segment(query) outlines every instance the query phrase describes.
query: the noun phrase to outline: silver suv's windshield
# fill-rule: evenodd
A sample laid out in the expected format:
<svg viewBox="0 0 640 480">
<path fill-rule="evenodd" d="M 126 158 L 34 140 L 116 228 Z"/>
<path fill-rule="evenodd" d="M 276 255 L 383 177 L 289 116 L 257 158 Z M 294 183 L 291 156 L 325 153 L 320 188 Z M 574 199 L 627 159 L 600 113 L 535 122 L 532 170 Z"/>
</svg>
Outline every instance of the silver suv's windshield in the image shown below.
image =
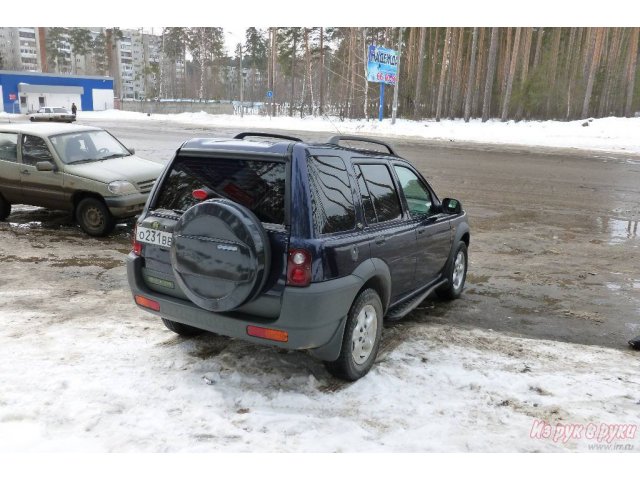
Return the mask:
<svg viewBox="0 0 640 480">
<path fill-rule="evenodd" d="M 51 136 L 50 139 L 60 159 L 66 164 L 72 164 L 84 162 L 99 161 L 120 157 L 129 156 L 130 152 L 117 140 L 107 132 L 102 130 L 91 130 Z"/>
</svg>

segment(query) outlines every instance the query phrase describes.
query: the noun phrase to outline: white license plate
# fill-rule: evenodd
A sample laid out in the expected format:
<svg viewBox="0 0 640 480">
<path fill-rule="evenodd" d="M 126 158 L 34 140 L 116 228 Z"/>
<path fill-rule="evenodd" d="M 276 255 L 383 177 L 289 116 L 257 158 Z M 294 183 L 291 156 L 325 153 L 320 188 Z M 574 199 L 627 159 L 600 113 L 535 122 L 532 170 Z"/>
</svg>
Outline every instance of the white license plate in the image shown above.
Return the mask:
<svg viewBox="0 0 640 480">
<path fill-rule="evenodd" d="M 137 240 L 144 243 L 157 245 L 163 247 L 171 247 L 172 241 L 172 234 L 170 233 L 148 228 L 138 226 L 136 232 Z"/>
</svg>

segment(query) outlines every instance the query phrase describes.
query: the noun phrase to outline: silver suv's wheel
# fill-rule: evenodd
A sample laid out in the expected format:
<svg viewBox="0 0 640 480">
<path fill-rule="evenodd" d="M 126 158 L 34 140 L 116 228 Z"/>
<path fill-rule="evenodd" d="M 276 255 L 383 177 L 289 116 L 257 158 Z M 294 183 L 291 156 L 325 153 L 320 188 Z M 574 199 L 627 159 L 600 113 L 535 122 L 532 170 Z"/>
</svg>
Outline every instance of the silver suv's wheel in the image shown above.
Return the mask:
<svg viewBox="0 0 640 480">
<path fill-rule="evenodd" d="M 383 314 L 382 303 L 376 291 L 368 288 L 359 294 L 352 305 L 347 317 L 341 352 L 339 357 L 336 361 L 324 363 L 328 370 L 334 376 L 350 381 L 354 381 L 365 375 L 371 368 L 376 358 L 380 343 L 383 324 Z"/>
</svg>

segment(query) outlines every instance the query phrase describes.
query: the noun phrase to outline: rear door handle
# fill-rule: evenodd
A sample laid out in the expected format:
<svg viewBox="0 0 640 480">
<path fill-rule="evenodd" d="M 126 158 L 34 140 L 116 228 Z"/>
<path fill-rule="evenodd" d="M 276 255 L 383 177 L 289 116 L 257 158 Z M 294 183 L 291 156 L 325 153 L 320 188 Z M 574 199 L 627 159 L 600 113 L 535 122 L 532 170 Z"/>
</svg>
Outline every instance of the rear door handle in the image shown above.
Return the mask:
<svg viewBox="0 0 640 480">
<path fill-rule="evenodd" d="M 382 236 L 380 236 L 375 238 L 375 242 L 377 245 L 381 245 L 385 243 L 386 241 L 386 237 Z"/>
<path fill-rule="evenodd" d="M 29 175 L 30 173 L 30 171 L 28 170 L 24 170 L 20 172 L 23 174 Z"/>
<path fill-rule="evenodd" d="M 422 227 L 420 228 L 418 228 L 417 231 L 418 234 L 423 234 L 425 232 L 426 228 Z"/>
</svg>

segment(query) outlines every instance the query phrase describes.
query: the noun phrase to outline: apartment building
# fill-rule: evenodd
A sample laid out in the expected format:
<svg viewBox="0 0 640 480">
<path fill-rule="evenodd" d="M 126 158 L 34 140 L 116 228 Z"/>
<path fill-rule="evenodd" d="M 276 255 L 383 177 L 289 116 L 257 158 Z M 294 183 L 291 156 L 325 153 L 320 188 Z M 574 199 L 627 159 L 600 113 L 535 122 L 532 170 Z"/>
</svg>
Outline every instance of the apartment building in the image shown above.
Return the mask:
<svg viewBox="0 0 640 480">
<path fill-rule="evenodd" d="M 54 51 L 44 38 L 49 38 L 51 28 L 21 27 L 0 27 L 0 69 L 16 71 L 48 72 L 56 74 L 90 75 L 90 76 L 110 74 L 114 76 L 114 88 L 117 96 L 124 99 L 147 99 L 161 97 L 179 98 L 184 94 L 185 66 L 182 60 L 174 61 L 162 57 L 162 35 L 155 35 L 141 30 L 121 30 L 121 36 L 116 36 L 111 55 L 111 67 L 107 68 L 107 58 L 100 58 L 93 52 L 87 55 L 74 55 L 70 34 L 57 28 Z M 103 41 L 107 31 L 103 27 L 88 27 L 94 43 L 101 34 Z"/>
<path fill-rule="evenodd" d="M 41 71 L 40 54 L 40 43 L 36 27 L 0 27 L 0 56 L 2 60 L 0 69 L 20 71 Z"/>
</svg>

